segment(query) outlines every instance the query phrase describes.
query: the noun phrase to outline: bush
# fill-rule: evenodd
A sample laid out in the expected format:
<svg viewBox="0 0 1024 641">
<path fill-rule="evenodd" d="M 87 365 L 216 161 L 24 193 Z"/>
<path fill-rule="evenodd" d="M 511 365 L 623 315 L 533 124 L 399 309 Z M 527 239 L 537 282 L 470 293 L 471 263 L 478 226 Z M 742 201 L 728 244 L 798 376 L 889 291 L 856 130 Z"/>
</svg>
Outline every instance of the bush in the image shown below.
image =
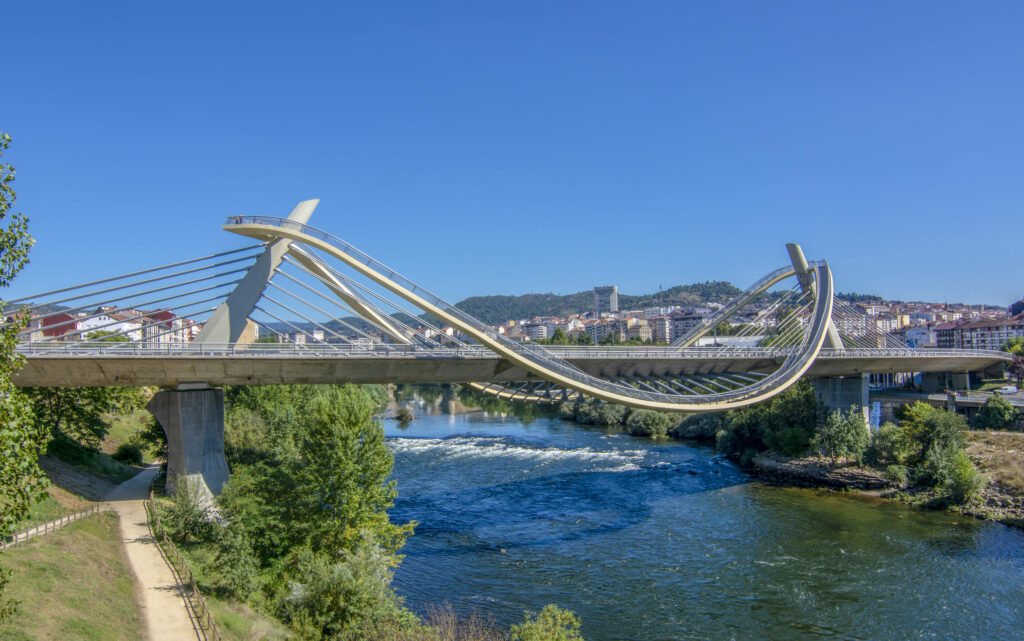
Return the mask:
<svg viewBox="0 0 1024 641">
<path fill-rule="evenodd" d="M 176 481 L 172 497 L 172 502 L 163 516 L 162 523 L 169 532 L 173 539 L 180 543 L 204 542 L 212 540 L 214 529 L 208 510 L 204 503 L 205 498 L 198 482 L 185 477 L 179 477 Z"/>
<path fill-rule="evenodd" d="M 834 466 L 840 457 L 853 457 L 859 460 L 862 456 L 870 437 L 859 406 L 853 405 L 847 413 L 837 410 L 831 413 L 817 430 L 811 442 L 812 447 L 818 450 L 819 454 L 828 457 Z"/>
<path fill-rule="evenodd" d="M 688 416 L 668 432 L 675 438 L 710 440 L 715 439 L 717 434 L 722 428 L 723 422 L 722 415 L 717 413 L 710 413 L 706 414 L 696 414 Z"/>
<path fill-rule="evenodd" d="M 978 411 L 973 420 L 974 427 L 986 430 L 1001 430 L 1006 429 L 1014 423 L 1015 417 L 1015 411 L 1011 404 L 1000 396 L 996 395 L 989 398 Z"/>
<path fill-rule="evenodd" d="M 583 403 L 578 405 L 576 409 L 576 421 L 581 424 L 604 425 L 620 425 L 624 423 L 629 409 L 624 406 L 612 404 L 611 403 Z"/>
<path fill-rule="evenodd" d="M 901 487 L 907 484 L 909 477 L 907 466 L 897 464 L 887 465 L 885 472 L 885 478 L 895 485 Z"/>
<path fill-rule="evenodd" d="M 113 455 L 114 459 L 127 465 L 138 466 L 143 465 L 143 452 L 141 446 L 135 443 L 128 442 L 120 444 Z"/>
<path fill-rule="evenodd" d="M 243 531 L 230 525 L 218 529 L 215 536 L 217 550 L 214 562 L 214 567 L 220 574 L 223 579 L 224 586 L 229 594 L 236 598 L 244 600 L 254 593 L 258 584 L 258 563 L 252 547 Z"/>
<path fill-rule="evenodd" d="M 907 449 L 901 427 L 891 422 L 886 422 L 873 434 L 870 444 L 865 452 L 865 459 L 869 464 L 881 467 L 893 465 L 903 466 L 907 457 Z"/>
<path fill-rule="evenodd" d="M 512 626 L 511 631 L 511 641 L 584 641 L 579 630 L 581 621 L 573 612 L 559 608 L 553 604 L 549 604 L 542 609 L 535 619 L 531 619 L 528 614 L 524 623 Z"/>
<path fill-rule="evenodd" d="M 967 424 L 964 418 L 957 414 L 916 401 L 915 404 L 905 409 L 902 421 L 902 446 L 907 453 L 907 463 L 912 466 L 924 465 L 933 445 L 940 450 L 961 450 L 965 443 Z"/>
<path fill-rule="evenodd" d="M 988 481 L 980 474 L 964 451 L 954 453 L 942 488 L 954 503 L 961 504 L 977 498 Z"/>
<path fill-rule="evenodd" d="M 297 628 L 301 638 L 352 639 L 374 639 L 379 630 L 415 626 L 418 622 L 412 614 L 402 609 L 400 601 L 390 587 L 389 555 L 367 534 L 353 550 L 343 550 L 340 556 L 315 553 L 307 547 L 292 553 L 290 565 L 294 567 L 296 580 L 291 581 L 280 605 L 282 616 Z"/>
<path fill-rule="evenodd" d="M 727 412 L 722 417 L 722 431 L 726 434 L 720 437 L 716 433 L 716 440 L 719 450 L 732 456 L 741 456 L 748 448 L 760 452 L 771 448 L 789 456 L 800 455 L 806 451 L 820 417 L 825 413 L 815 398 L 813 389 L 809 383 L 803 381 L 766 402 L 753 406 Z"/>
<path fill-rule="evenodd" d="M 630 434 L 637 436 L 645 436 L 654 437 L 667 435 L 668 431 L 675 426 L 678 420 L 674 414 L 649 410 L 635 410 L 628 416 L 627 425 Z"/>
</svg>

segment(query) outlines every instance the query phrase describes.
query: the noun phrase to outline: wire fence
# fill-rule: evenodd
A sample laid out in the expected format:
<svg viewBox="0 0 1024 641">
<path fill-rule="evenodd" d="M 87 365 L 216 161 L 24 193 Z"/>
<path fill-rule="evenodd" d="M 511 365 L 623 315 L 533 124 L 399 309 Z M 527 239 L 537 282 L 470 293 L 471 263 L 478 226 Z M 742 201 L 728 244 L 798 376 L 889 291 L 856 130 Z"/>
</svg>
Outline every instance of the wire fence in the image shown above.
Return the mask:
<svg viewBox="0 0 1024 641">
<path fill-rule="evenodd" d="M 193 614 L 197 631 L 201 632 L 206 641 L 223 641 L 222 637 L 207 606 L 205 599 L 199 590 L 194 576 L 184 557 L 164 530 L 158 514 L 154 506 L 154 489 L 163 483 L 153 482 L 146 505 L 151 531 L 156 542 L 164 548 L 166 556 L 178 578 Z"/>
<path fill-rule="evenodd" d="M 44 536 L 55 532 L 72 523 L 107 509 L 100 505 L 94 505 L 87 509 L 63 516 L 57 519 L 43 523 L 4 537 L 0 544 L 0 551 L 5 551 L 38 536 Z"/>
</svg>

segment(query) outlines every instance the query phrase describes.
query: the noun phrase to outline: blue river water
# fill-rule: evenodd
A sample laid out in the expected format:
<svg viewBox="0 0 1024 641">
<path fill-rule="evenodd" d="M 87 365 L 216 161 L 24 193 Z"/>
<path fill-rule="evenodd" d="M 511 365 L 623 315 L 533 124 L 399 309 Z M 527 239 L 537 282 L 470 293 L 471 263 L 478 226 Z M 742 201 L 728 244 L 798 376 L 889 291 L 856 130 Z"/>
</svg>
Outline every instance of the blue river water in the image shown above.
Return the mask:
<svg viewBox="0 0 1024 641">
<path fill-rule="evenodd" d="M 420 522 L 402 552 L 407 556 L 396 573 L 394 585 L 412 609 L 423 613 L 431 604 L 450 604 L 459 612 L 478 611 L 506 626 L 552 602 L 576 612 L 582 619 L 584 636 L 590 641 L 854 639 L 943 639 L 996 641 L 1024 639 L 1024 532 L 1004 526 L 849 494 L 759 484 L 710 449 L 672 441 L 655 441 L 545 418 L 529 421 L 478 413 L 420 416 L 403 429 L 393 420 L 384 421 L 399 491 L 392 520 Z"/>
</svg>

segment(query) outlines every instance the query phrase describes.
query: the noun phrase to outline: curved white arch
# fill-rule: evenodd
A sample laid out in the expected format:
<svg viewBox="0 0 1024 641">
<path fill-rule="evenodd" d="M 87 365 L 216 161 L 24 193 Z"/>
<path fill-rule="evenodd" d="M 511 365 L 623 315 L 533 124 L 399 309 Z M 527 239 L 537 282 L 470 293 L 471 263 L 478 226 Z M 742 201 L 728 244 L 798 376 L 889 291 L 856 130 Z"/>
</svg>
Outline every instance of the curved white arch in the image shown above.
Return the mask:
<svg viewBox="0 0 1024 641">
<path fill-rule="evenodd" d="M 831 272 L 823 260 L 810 266 L 816 283 L 814 308 L 810 328 L 799 347 L 792 352 L 775 372 L 747 388 L 703 395 L 677 395 L 646 391 L 598 378 L 581 371 L 537 345 L 516 343 L 343 241 L 323 231 L 296 221 L 273 217 L 253 216 L 233 216 L 228 219 L 225 230 L 266 241 L 285 239 L 301 242 L 341 261 L 367 278 L 465 334 L 509 361 L 558 386 L 605 401 L 644 409 L 683 412 L 711 412 L 737 408 L 761 402 L 787 389 L 807 371 L 822 347 L 831 318 L 833 287 Z"/>
</svg>

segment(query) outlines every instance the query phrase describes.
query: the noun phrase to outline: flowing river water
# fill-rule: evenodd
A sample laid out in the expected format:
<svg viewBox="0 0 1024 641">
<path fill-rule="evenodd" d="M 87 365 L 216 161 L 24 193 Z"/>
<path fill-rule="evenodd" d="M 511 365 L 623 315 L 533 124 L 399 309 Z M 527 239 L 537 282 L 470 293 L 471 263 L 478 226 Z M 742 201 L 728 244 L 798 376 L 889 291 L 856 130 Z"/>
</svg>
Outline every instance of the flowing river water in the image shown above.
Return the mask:
<svg viewBox="0 0 1024 641">
<path fill-rule="evenodd" d="M 708 448 L 671 441 L 653 441 L 547 418 L 530 421 L 478 413 L 419 416 L 403 429 L 393 420 L 384 421 L 400 495 L 391 514 L 394 522 L 419 521 L 415 535 L 409 539 L 393 585 L 413 610 L 421 612 L 431 604 L 449 603 L 462 613 L 477 610 L 508 626 L 551 602 L 574 611 L 582 618 L 584 636 L 590 641 L 854 639 L 945 639 L 994 641 L 1024 639 L 1024 531 L 940 512 L 925 511 L 857 495 L 769 486 L 755 481 Z"/>
</svg>

